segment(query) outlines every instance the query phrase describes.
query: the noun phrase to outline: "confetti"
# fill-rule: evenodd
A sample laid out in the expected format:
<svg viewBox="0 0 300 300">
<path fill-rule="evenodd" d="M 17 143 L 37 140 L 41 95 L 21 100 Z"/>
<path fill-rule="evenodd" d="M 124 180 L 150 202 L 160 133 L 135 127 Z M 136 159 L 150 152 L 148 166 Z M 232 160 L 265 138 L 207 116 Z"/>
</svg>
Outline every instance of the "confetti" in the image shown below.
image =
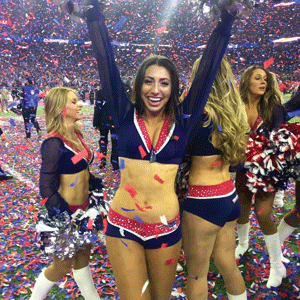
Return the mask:
<svg viewBox="0 0 300 300">
<path fill-rule="evenodd" d="M 89 218 L 87 226 L 87 229 L 91 229 L 89 230 L 93 229 L 93 223 L 94 223 L 93 219 Z"/>
<path fill-rule="evenodd" d="M 77 164 L 79 161 L 87 157 L 88 155 L 88 153 L 86 149 L 85 149 L 81 151 L 76 155 L 71 158 L 73 164 Z"/>
<path fill-rule="evenodd" d="M 222 165 L 222 162 L 220 161 L 216 161 L 218 162 L 214 162 L 210 165 L 213 166 L 211 167 L 218 166 Z"/>
<path fill-rule="evenodd" d="M 48 199 L 49 198 L 43 198 L 41 202 L 40 201 L 40 205 L 45 205 Z"/>
<path fill-rule="evenodd" d="M 125 160 L 122 158 L 120 158 L 119 162 L 119 166 L 120 170 L 126 169 L 125 168 Z"/>
<path fill-rule="evenodd" d="M 175 263 L 175 259 L 173 258 L 166 261 L 167 266 L 168 265 L 174 264 Z"/>
<path fill-rule="evenodd" d="M 162 223 L 167 226 L 169 226 L 165 215 L 161 216 L 160 217 L 161 223 Z"/>
<path fill-rule="evenodd" d="M 130 192 L 128 193 L 132 196 L 130 197 L 134 197 L 137 193 L 135 189 L 129 184 L 126 184 L 124 187 L 124 189 L 128 192 Z"/>
<path fill-rule="evenodd" d="M 77 174 L 75 181 L 70 184 L 70 187 L 73 187 L 77 185 L 78 181 L 78 176 Z"/>
<path fill-rule="evenodd" d="M 121 209 L 126 212 L 135 211 L 135 209 L 130 209 L 124 208 L 122 207 Z"/>
<path fill-rule="evenodd" d="M 149 284 L 149 279 L 148 279 L 143 286 L 141 295 L 143 295 L 147 288 Z"/>
<path fill-rule="evenodd" d="M 62 113 L 63 116 L 66 116 L 66 110 L 67 109 L 63 108 L 61 113 Z"/>
<path fill-rule="evenodd" d="M 156 173 L 154 176 L 154 178 L 155 180 L 162 184 L 164 183 L 164 180 L 160 178 Z"/>
<path fill-rule="evenodd" d="M 135 215 L 134 218 L 137 222 L 143 223 L 142 219 L 137 215 Z"/>
<path fill-rule="evenodd" d="M 138 148 L 142 159 L 146 156 L 146 153 L 143 147 L 140 145 Z"/>
<path fill-rule="evenodd" d="M 98 152 L 97 150 L 96 155 L 98 160 L 101 160 L 102 158 L 106 158 L 106 154 L 105 156 L 102 152 Z"/>
<path fill-rule="evenodd" d="M 161 247 L 160 248 L 161 250 L 165 249 L 168 245 L 167 243 L 162 243 Z"/>
<path fill-rule="evenodd" d="M 120 238 L 119 238 L 122 243 L 125 247 L 128 247 L 128 244 L 125 242 Z"/>
</svg>

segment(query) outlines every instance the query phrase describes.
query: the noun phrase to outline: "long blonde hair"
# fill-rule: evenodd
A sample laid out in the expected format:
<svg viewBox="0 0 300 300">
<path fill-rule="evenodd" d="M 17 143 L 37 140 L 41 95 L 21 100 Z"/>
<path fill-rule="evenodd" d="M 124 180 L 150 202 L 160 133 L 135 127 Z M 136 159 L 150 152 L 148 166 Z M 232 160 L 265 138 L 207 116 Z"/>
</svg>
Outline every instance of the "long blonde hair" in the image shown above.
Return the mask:
<svg viewBox="0 0 300 300">
<path fill-rule="evenodd" d="M 249 130 L 246 111 L 244 104 L 241 99 L 240 95 L 235 85 L 232 71 L 230 65 L 225 58 L 223 58 L 212 87 L 205 109 L 208 115 L 208 120 L 204 123 L 204 127 L 208 127 L 212 120 L 213 125 L 213 129 L 212 131 L 216 137 L 217 144 L 216 148 L 222 152 L 222 161 L 231 165 L 236 165 L 245 160 L 246 134 Z M 198 69 L 201 57 L 194 62 L 190 81 L 192 82 Z"/>
<path fill-rule="evenodd" d="M 243 101 L 246 105 L 249 101 L 248 96 L 250 81 L 252 75 L 254 70 L 258 69 L 265 70 L 267 77 L 267 86 L 265 94 L 261 98 L 258 105 L 258 111 L 262 118 L 266 126 L 270 125 L 272 121 L 273 111 L 275 107 L 279 107 L 283 101 L 283 97 L 281 91 L 280 93 L 278 82 L 275 74 L 269 71 L 258 65 L 255 65 L 248 68 L 243 72 L 240 83 L 240 94 Z"/>
<path fill-rule="evenodd" d="M 44 106 L 46 123 L 46 127 L 47 133 L 57 132 L 64 137 L 67 138 L 66 135 L 67 132 L 63 114 L 62 112 L 66 105 L 68 92 L 73 92 L 77 97 L 77 92 L 71 88 L 61 87 L 55 87 L 50 90 L 45 97 Z M 75 122 L 75 132 L 82 134 L 82 132 L 78 124 Z"/>
</svg>

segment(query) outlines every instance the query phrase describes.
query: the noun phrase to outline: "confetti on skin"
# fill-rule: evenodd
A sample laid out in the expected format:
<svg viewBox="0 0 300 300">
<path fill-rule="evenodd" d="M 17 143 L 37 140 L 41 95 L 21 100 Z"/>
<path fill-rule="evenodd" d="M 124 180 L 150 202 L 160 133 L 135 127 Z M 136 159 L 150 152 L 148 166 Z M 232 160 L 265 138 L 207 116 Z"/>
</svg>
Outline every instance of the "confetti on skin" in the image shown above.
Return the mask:
<svg viewBox="0 0 300 300">
<path fill-rule="evenodd" d="M 131 185 L 127 184 L 124 186 L 124 188 L 125 190 L 130 193 L 131 197 L 133 197 L 138 193 L 136 191 Z"/>
<path fill-rule="evenodd" d="M 175 259 L 173 258 L 166 261 L 167 266 L 168 265 L 174 264 L 175 263 Z"/>
<path fill-rule="evenodd" d="M 126 169 L 125 168 L 125 160 L 121 158 L 119 161 L 119 166 L 120 170 Z"/>
<path fill-rule="evenodd" d="M 67 109 L 63 108 L 61 113 L 62 113 L 63 116 L 66 116 L 66 110 Z"/>
<path fill-rule="evenodd" d="M 259 215 L 264 212 L 265 209 L 263 208 L 256 213 Z"/>
<path fill-rule="evenodd" d="M 212 167 L 217 166 L 223 165 L 222 164 L 222 162 L 220 161 L 218 161 L 211 164 Z"/>
<path fill-rule="evenodd" d="M 69 187 L 73 187 L 77 185 L 78 181 L 78 176 L 77 174 L 75 181 L 69 185 L 71 186 Z"/>
<path fill-rule="evenodd" d="M 165 249 L 168 245 L 167 243 L 163 243 L 160 248 L 161 250 Z"/>
<path fill-rule="evenodd" d="M 49 198 L 43 198 L 41 202 L 40 201 L 40 205 L 45 205 L 48 199 Z"/>
<path fill-rule="evenodd" d="M 221 125 L 218 124 L 217 127 L 219 132 L 222 133 L 223 133 L 223 131 Z"/>
<path fill-rule="evenodd" d="M 147 288 L 149 284 L 149 279 L 148 279 L 143 286 L 141 295 L 143 295 Z"/>
<path fill-rule="evenodd" d="M 135 209 L 127 209 L 122 207 L 121 209 L 126 212 L 135 211 Z"/>
<path fill-rule="evenodd" d="M 163 184 L 164 182 L 164 180 L 160 178 L 156 173 L 154 176 L 154 179 L 158 181 L 159 183 Z"/>
<path fill-rule="evenodd" d="M 94 223 L 93 219 L 89 218 L 87 226 L 87 229 L 92 230 L 93 228 L 93 223 Z"/>
<path fill-rule="evenodd" d="M 138 209 L 139 210 L 143 212 L 147 211 L 145 210 L 148 209 L 152 209 L 152 206 L 141 206 L 137 203 L 139 202 L 135 202 L 135 204 Z"/>
<path fill-rule="evenodd" d="M 138 148 L 142 159 L 146 156 L 146 153 L 142 146 L 140 145 Z"/>
<path fill-rule="evenodd" d="M 198 280 L 198 276 L 194 277 L 192 279 Z"/>
<path fill-rule="evenodd" d="M 134 218 L 137 222 L 143 223 L 142 219 L 137 215 L 135 215 Z"/>
<path fill-rule="evenodd" d="M 164 225 L 168 226 L 168 223 L 165 215 L 161 216 L 160 217 L 161 223 L 165 224 Z"/>
<path fill-rule="evenodd" d="M 76 155 L 71 158 L 73 164 L 77 164 L 79 161 L 88 156 L 88 153 L 86 149 L 85 149 L 81 151 Z"/>
<path fill-rule="evenodd" d="M 128 244 L 124 242 L 121 238 L 119 238 L 122 243 L 125 247 L 128 247 Z"/>
</svg>

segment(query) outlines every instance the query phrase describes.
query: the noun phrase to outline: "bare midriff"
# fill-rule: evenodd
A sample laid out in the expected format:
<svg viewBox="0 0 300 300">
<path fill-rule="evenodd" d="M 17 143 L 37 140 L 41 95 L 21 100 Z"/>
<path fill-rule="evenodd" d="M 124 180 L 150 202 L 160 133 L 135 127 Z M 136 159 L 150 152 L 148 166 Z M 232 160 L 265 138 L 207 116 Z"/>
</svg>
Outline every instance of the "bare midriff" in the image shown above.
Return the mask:
<svg viewBox="0 0 300 300">
<path fill-rule="evenodd" d="M 60 177 L 60 186 L 58 191 L 59 193 L 65 200 L 69 205 L 81 205 L 85 203 L 89 193 L 89 173 L 88 168 L 86 169 L 74 174 L 62 174 Z"/>
<path fill-rule="evenodd" d="M 134 220 L 136 214 L 146 223 L 157 223 L 161 222 L 160 216 L 165 216 L 166 220 L 170 220 L 177 216 L 179 212 L 179 208 L 178 199 L 174 187 L 175 178 L 178 170 L 178 165 L 172 164 L 162 164 L 154 162 L 125 158 L 119 158 L 124 160 L 125 168 L 121 170 L 121 181 L 112 203 L 111 208 L 118 213 Z"/>
<path fill-rule="evenodd" d="M 213 155 L 209 156 L 192 156 L 192 162 L 190 170 L 189 179 L 189 185 L 201 185 L 203 186 L 208 185 L 216 185 L 224 182 L 230 180 L 229 164 L 224 164 L 221 159 L 221 155 Z"/>
</svg>

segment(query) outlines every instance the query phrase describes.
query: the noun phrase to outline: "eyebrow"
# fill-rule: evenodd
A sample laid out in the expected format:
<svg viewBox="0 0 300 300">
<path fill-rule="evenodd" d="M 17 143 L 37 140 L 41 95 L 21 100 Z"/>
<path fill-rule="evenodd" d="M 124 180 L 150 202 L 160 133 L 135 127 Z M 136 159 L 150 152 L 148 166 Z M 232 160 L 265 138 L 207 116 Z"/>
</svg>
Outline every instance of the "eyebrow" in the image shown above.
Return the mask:
<svg viewBox="0 0 300 300">
<path fill-rule="evenodd" d="M 166 80 L 170 81 L 172 79 L 166 78 L 159 78 L 159 80 Z M 153 79 L 155 78 L 147 75 L 146 74 L 145 79 L 148 78 Z"/>
</svg>

